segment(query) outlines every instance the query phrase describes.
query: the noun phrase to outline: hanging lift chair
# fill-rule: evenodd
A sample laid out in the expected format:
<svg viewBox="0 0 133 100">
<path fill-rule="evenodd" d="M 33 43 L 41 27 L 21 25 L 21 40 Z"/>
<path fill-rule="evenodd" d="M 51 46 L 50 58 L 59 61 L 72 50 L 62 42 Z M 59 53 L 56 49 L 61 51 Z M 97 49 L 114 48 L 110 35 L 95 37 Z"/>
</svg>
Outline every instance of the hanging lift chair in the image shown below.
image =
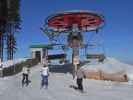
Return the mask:
<svg viewBox="0 0 133 100">
<path fill-rule="evenodd" d="M 87 54 L 86 57 L 88 59 L 98 59 L 99 62 L 103 62 L 105 59 L 106 58 L 104 54 Z"/>
</svg>

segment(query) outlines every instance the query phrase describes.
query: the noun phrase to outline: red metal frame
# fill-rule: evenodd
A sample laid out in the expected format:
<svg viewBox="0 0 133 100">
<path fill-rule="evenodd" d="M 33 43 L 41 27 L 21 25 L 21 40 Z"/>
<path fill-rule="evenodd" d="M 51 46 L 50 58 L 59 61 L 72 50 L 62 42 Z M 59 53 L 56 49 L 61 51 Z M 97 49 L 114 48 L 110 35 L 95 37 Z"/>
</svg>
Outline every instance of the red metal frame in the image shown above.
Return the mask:
<svg viewBox="0 0 133 100">
<path fill-rule="evenodd" d="M 83 11 L 81 13 L 81 11 L 79 12 L 73 12 L 59 13 L 55 15 L 48 18 L 47 21 L 48 26 L 52 28 L 57 29 L 68 30 L 72 28 L 73 24 L 77 24 L 79 30 L 82 30 L 84 28 L 91 28 L 95 27 L 96 28 L 98 27 L 104 22 L 103 17 L 102 17 L 99 15 L 91 12 L 87 12 Z"/>
</svg>

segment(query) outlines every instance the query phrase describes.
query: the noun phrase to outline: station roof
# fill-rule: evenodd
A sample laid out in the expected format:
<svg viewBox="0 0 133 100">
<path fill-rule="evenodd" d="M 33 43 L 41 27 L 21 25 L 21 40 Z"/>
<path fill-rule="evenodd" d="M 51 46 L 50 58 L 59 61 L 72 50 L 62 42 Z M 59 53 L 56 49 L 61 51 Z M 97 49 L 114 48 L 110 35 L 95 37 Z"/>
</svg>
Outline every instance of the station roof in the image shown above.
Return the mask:
<svg viewBox="0 0 133 100">
<path fill-rule="evenodd" d="M 30 48 L 41 48 L 48 49 L 52 49 L 52 45 L 46 44 L 48 45 L 42 44 L 38 44 L 34 45 L 30 45 Z"/>
</svg>

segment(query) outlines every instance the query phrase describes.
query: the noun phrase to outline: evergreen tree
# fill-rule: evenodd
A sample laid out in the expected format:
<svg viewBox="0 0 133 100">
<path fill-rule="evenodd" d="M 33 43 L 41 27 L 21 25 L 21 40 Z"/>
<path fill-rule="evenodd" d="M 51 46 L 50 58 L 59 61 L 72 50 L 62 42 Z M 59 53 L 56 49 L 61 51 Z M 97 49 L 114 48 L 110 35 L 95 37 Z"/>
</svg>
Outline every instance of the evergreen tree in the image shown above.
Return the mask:
<svg viewBox="0 0 133 100">
<path fill-rule="evenodd" d="M 7 20 L 7 54 L 8 54 L 7 58 L 8 60 L 12 60 L 13 58 L 13 56 L 16 50 L 16 41 L 14 37 L 14 32 L 15 34 L 16 30 L 20 29 L 20 16 L 19 12 L 20 8 L 20 0 L 7 0 L 8 15 Z"/>
<path fill-rule="evenodd" d="M 4 41 L 4 33 L 6 32 L 6 28 L 7 16 L 7 1 L 5 0 L 0 0 L 0 62 L 3 61 L 3 55 Z"/>
<path fill-rule="evenodd" d="M 20 12 L 20 0 L 0 0 L 0 57 L 1 61 L 3 58 L 3 54 L 4 40 L 4 36 L 6 37 L 7 43 L 7 51 L 8 59 L 11 59 L 9 60 L 13 59 L 13 54 L 15 53 L 16 49 L 16 39 L 14 38 L 14 34 L 19 28 L 20 30 L 20 25 L 21 21 L 20 16 L 19 10 Z"/>
</svg>

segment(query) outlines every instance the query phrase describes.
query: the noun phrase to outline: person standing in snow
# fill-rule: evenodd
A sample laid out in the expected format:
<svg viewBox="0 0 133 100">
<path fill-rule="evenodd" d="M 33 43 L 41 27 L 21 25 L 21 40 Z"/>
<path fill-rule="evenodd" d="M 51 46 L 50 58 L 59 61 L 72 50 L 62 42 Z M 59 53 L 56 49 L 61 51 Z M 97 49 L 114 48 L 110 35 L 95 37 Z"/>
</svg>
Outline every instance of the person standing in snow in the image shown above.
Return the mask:
<svg viewBox="0 0 133 100">
<path fill-rule="evenodd" d="M 77 72 L 77 77 L 76 82 L 79 90 L 82 91 L 83 91 L 83 79 L 85 76 L 82 68 L 79 68 Z"/>
<path fill-rule="evenodd" d="M 26 65 L 25 67 L 23 67 L 22 72 L 22 76 L 23 76 L 22 81 L 22 85 L 23 87 L 25 83 L 27 87 L 30 81 L 29 80 L 29 76 L 30 70 Z"/>
<path fill-rule="evenodd" d="M 49 71 L 49 67 L 46 65 L 44 65 L 41 70 L 41 75 L 42 79 L 41 83 L 41 87 L 42 89 L 45 85 L 46 90 L 48 87 L 48 81 Z"/>
</svg>

